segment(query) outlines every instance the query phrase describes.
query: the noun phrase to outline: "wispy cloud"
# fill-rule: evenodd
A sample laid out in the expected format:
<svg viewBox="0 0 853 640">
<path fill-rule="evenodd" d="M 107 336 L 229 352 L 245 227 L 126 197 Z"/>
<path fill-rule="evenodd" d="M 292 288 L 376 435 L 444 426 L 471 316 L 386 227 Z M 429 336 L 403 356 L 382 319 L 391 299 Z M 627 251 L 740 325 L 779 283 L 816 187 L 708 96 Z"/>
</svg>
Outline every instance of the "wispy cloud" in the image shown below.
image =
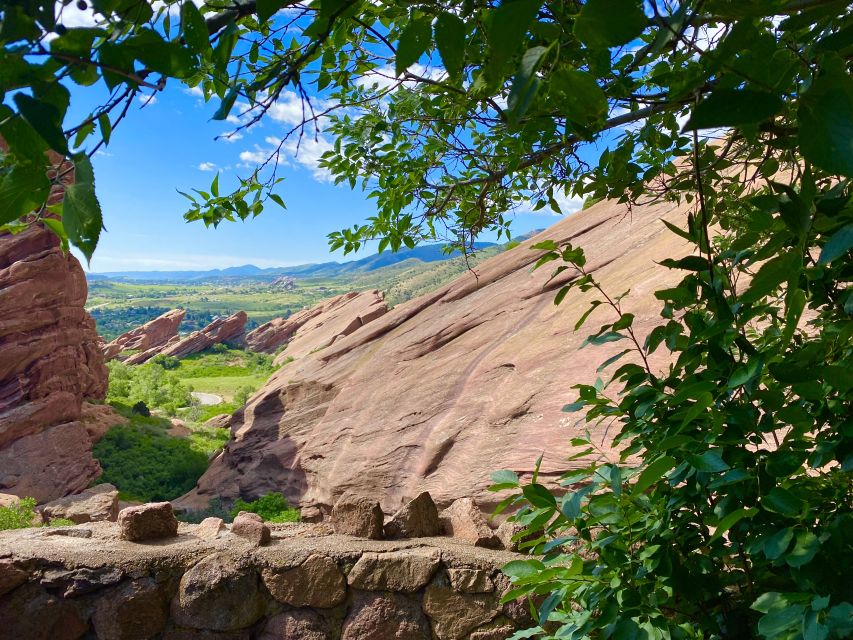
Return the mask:
<svg viewBox="0 0 853 640">
<path fill-rule="evenodd" d="M 201 171 L 207 172 L 211 172 L 217 170 L 217 165 L 211 162 L 203 162 L 198 165 L 197 169 Z"/>
</svg>

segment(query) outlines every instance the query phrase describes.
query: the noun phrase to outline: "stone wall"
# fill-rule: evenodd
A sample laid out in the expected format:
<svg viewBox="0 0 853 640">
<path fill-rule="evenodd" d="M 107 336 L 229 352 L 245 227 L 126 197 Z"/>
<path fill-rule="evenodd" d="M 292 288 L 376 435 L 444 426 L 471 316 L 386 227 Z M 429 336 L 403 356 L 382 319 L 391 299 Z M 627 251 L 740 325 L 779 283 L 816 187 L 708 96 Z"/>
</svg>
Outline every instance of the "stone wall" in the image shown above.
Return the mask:
<svg viewBox="0 0 853 640">
<path fill-rule="evenodd" d="M 144 545 L 120 540 L 116 523 L 90 523 L 61 529 L 31 529 L 0 533 L 0 636 L 19 640 L 97 638 L 101 639 L 244 640 L 502 640 L 530 624 L 523 602 L 500 605 L 500 596 L 510 587 L 498 568 L 519 555 L 464 545 L 449 538 L 424 538 L 399 541 L 375 541 L 330 534 L 327 524 L 273 525 L 272 543 L 259 548 L 225 531 L 213 536 L 198 526 L 181 524 L 178 537 Z"/>
</svg>

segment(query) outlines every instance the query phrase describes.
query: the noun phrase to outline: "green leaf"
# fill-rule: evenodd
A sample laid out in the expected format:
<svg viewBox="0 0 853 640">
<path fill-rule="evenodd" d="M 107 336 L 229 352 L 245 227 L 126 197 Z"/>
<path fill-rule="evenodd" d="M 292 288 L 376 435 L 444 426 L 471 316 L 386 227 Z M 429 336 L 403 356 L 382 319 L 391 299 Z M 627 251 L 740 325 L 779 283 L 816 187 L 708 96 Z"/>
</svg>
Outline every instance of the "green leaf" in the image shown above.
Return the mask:
<svg viewBox="0 0 853 640">
<path fill-rule="evenodd" d="M 209 33 L 204 19 L 195 4 L 191 1 L 185 2 L 181 5 L 181 24 L 184 39 L 188 46 L 197 54 L 201 54 L 211 49 Z M 258 2 L 257 6 L 258 14 L 261 13 L 262 5 L 267 3 Z"/>
<path fill-rule="evenodd" d="M 712 473 L 718 473 L 728 470 L 730 467 L 722 458 L 719 452 L 715 450 L 709 450 L 698 456 L 694 455 L 686 457 L 691 465 L 695 467 L 698 471 Z"/>
<path fill-rule="evenodd" d="M 259 22 L 266 22 L 282 8 L 286 3 L 282 0 L 258 0 L 256 4 L 257 14 Z"/>
<path fill-rule="evenodd" d="M 46 174 L 44 165 L 30 164 L 16 165 L 0 179 L 0 225 L 8 224 L 37 209 L 47 200 L 50 188 L 50 182 Z"/>
<path fill-rule="evenodd" d="M 543 485 L 534 483 L 524 486 L 522 490 L 524 497 L 534 506 L 538 508 L 543 508 L 556 507 L 556 499 Z"/>
<path fill-rule="evenodd" d="M 101 132 L 101 135 L 105 145 L 108 145 L 110 140 L 112 128 L 108 113 L 103 113 L 99 115 L 98 120 Z"/>
<path fill-rule="evenodd" d="M 239 94 L 238 86 L 232 86 L 229 90 L 225 97 L 223 99 L 219 107 L 212 117 L 213 120 L 226 120 Z"/>
<path fill-rule="evenodd" d="M 453 79 L 460 79 L 464 65 L 465 39 L 465 23 L 457 16 L 450 13 L 442 13 L 437 18 L 434 27 L 434 37 L 443 65 Z"/>
<path fill-rule="evenodd" d="M 803 605 L 789 605 L 789 606 L 773 611 L 761 617 L 758 623 L 758 630 L 761 635 L 769 639 L 792 637 L 788 633 L 802 624 L 804 609 Z"/>
<path fill-rule="evenodd" d="M 603 90 L 597 83 L 594 76 L 587 72 L 563 66 L 549 75 L 549 92 L 555 100 L 558 107 L 569 119 L 582 125 L 586 125 L 604 119 L 607 113 L 607 99 Z"/>
<path fill-rule="evenodd" d="M 547 47 L 538 46 L 527 50 L 522 57 L 519 67 L 514 77 L 508 100 L 509 114 L 516 120 L 524 115 L 535 97 L 541 83 L 536 74 L 548 50 Z"/>
<path fill-rule="evenodd" d="M 775 257 L 764 263 L 753 278 L 748 289 L 741 295 L 741 300 L 745 302 L 754 302 L 770 294 L 784 282 L 788 281 L 793 275 L 801 269 L 802 257 L 792 250 Z"/>
<path fill-rule="evenodd" d="M 430 44 L 432 35 L 431 22 L 427 16 L 409 22 L 401 34 L 397 49 L 395 60 L 395 71 L 398 78 L 425 53 Z"/>
<path fill-rule="evenodd" d="M 94 172 L 89 158 L 84 154 L 79 154 L 74 157 L 75 171 L 75 179 L 74 183 L 66 187 L 62 210 L 62 222 L 70 242 L 82 252 L 89 262 L 97 245 L 100 233 L 103 226 L 101 209 L 95 193 Z"/>
<path fill-rule="evenodd" d="M 124 42 L 124 49 L 128 50 L 149 69 L 167 76 L 181 79 L 191 77 L 197 70 L 195 57 L 177 42 L 163 40 L 155 31 L 148 29 L 138 31 Z M 220 46 L 222 43 L 222 36 L 220 36 Z"/>
<path fill-rule="evenodd" d="M 489 12 L 487 19 L 487 37 L 489 49 L 489 54 L 486 66 L 486 75 L 492 84 L 498 83 L 503 79 L 508 62 L 520 49 L 530 25 L 536 16 L 541 5 L 541 0 L 507 0 Z"/>
<path fill-rule="evenodd" d="M 820 542 L 816 536 L 810 532 L 807 531 L 797 534 L 794 545 L 790 552 L 786 555 L 785 560 L 788 565 L 792 567 L 800 567 L 809 563 L 817 553 L 820 547 Z"/>
<path fill-rule="evenodd" d="M 847 253 L 853 246 L 853 224 L 847 224 L 832 235 L 822 249 L 818 262 L 819 265 L 828 264 Z"/>
<path fill-rule="evenodd" d="M 775 487 L 762 499 L 761 504 L 766 510 L 787 516 L 795 516 L 799 514 L 804 507 L 803 501 L 798 498 L 785 488 L 781 487 Z"/>
<path fill-rule="evenodd" d="M 239 28 L 232 22 L 220 33 L 218 41 L 213 53 L 213 60 L 217 68 L 222 71 L 226 70 L 230 58 L 239 36 Z"/>
<path fill-rule="evenodd" d="M 788 527 L 777 532 L 765 541 L 764 546 L 764 553 L 767 558 L 771 560 L 775 560 L 781 556 L 788 548 L 794 536 L 793 528 Z"/>
<path fill-rule="evenodd" d="M 22 117 L 39 135 L 51 148 L 60 153 L 67 154 L 68 150 L 67 141 L 61 127 L 62 114 L 51 104 L 39 101 L 24 93 L 17 93 L 14 97 L 14 101 Z"/>
<path fill-rule="evenodd" d="M 638 37 L 649 23 L 642 9 L 642 4 L 636 0 L 588 0 L 583 6 L 575 21 L 574 28 L 574 33 L 577 38 L 586 45 L 593 48 L 606 48 L 623 45 Z"/>
<path fill-rule="evenodd" d="M 637 495 L 644 492 L 651 486 L 663 477 L 667 473 L 676 466 L 676 459 L 670 456 L 663 456 L 650 464 L 642 471 L 632 490 L 633 495 Z"/>
<path fill-rule="evenodd" d="M 722 127 L 734 127 L 751 124 L 758 124 L 772 117 L 783 109 L 784 103 L 778 95 L 749 89 L 717 89 L 698 104 L 693 110 L 684 130 L 702 129 Z"/>
<path fill-rule="evenodd" d="M 811 88 L 802 97 L 798 110 L 800 150 L 805 158 L 818 167 L 835 174 L 853 176 L 853 81 L 846 74 L 836 73 L 819 76 L 814 82 Z"/>
<path fill-rule="evenodd" d="M 744 508 L 737 509 L 723 518 L 717 526 L 716 530 L 709 540 L 709 543 L 713 542 L 718 539 L 727 531 L 738 522 L 743 519 L 753 517 L 758 511 L 758 509 L 753 507 L 748 509 Z"/>
<path fill-rule="evenodd" d="M 531 559 L 529 560 L 517 560 L 511 561 L 502 567 L 501 571 L 511 579 L 515 579 L 527 577 L 535 574 L 546 569 L 545 565 L 540 560 Z"/>
</svg>

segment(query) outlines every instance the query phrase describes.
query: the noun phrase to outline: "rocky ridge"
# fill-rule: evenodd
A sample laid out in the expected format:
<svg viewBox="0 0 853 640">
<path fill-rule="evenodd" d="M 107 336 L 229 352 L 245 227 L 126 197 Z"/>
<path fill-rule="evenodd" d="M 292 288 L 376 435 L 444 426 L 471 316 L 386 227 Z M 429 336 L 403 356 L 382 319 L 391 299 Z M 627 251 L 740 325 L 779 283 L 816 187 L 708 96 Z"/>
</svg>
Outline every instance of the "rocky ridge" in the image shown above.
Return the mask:
<svg viewBox="0 0 853 640">
<path fill-rule="evenodd" d="M 205 327 L 184 337 L 175 335 L 164 344 L 156 346 L 131 356 L 124 361 L 128 364 L 142 364 L 157 355 L 162 355 L 180 358 L 203 351 L 218 343 L 236 342 L 242 340 L 248 316 L 243 310 L 226 317 L 220 317 L 215 319 Z"/>
<path fill-rule="evenodd" d="M 114 359 L 122 352 L 128 350 L 147 351 L 164 345 L 177 336 L 179 327 L 185 315 L 186 311 L 182 309 L 173 309 L 144 324 L 125 333 L 103 346 L 103 353 L 106 360 Z"/>
<path fill-rule="evenodd" d="M 661 219 L 679 222 L 685 211 L 669 203 L 633 207 L 606 201 L 569 217 L 517 247 L 491 258 L 437 291 L 398 306 L 353 333 L 322 348 L 293 340 L 278 358 L 283 365 L 231 420 L 232 439 L 190 493 L 176 502 L 184 509 L 203 509 L 211 498 L 255 498 L 272 491 L 283 491 L 291 504 L 327 513 L 345 491 L 376 498 L 387 514 L 426 489 L 442 509 L 458 498 L 471 497 L 486 511 L 501 497 L 487 491 L 490 473 L 499 467 L 530 475 L 538 457 L 544 453 L 540 478 L 547 481 L 580 462 L 565 461 L 574 452 L 569 439 L 587 428 L 581 419 L 560 410 L 573 399 L 572 384 L 595 381 L 599 364 L 623 348 L 620 343 L 579 350 L 586 335 L 611 317 L 607 308 L 600 307 L 589 317 L 589 332 L 572 330 L 593 297 L 573 291 L 559 307 L 553 304 L 557 290 L 576 275 L 569 269 L 550 281 L 551 268 L 531 269 L 541 253 L 530 248 L 542 240 L 569 241 L 586 249 L 587 267 L 613 296 L 631 290 L 622 303 L 623 310 L 635 314 L 634 328 L 640 340 L 661 320 L 653 292 L 679 277 L 656 264 L 660 259 L 686 254 L 686 243 L 666 229 Z M 604 441 L 603 427 L 592 435 Z"/>
</svg>

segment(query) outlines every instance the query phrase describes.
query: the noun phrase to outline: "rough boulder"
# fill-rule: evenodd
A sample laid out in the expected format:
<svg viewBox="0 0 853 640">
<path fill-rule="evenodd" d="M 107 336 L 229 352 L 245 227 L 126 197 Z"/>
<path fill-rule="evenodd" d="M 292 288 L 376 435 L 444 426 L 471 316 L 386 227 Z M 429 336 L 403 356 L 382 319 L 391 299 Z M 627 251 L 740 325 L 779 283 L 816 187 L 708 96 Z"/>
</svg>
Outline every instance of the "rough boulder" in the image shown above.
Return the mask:
<svg viewBox="0 0 853 640">
<path fill-rule="evenodd" d="M 653 292 L 676 281 L 681 276 L 656 264 L 662 259 L 688 254 L 686 243 L 664 227 L 662 217 L 679 224 L 686 213 L 670 203 L 633 207 L 605 201 L 570 216 L 531 239 L 484 262 L 438 290 L 398 306 L 352 334 L 312 353 L 324 343 L 298 344 L 295 337 L 281 356 L 300 354 L 295 361 L 283 365 L 232 421 L 232 439 L 190 493 L 178 501 L 183 508 L 204 508 L 213 496 L 253 498 L 282 489 L 291 503 L 325 511 L 346 491 L 377 499 L 386 513 L 392 513 L 423 491 L 429 491 L 439 508 L 447 508 L 456 498 L 472 497 L 481 509 L 490 510 L 504 495 L 487 492 L 491 472 L 501 467 L 529 477 L 539 456 L 544 455 L 539 479 L 547 482 L 584 461 L 567 461 L 576 452 L 569 440 L 587 429 L 581 418 L 560 410 L 575 398 L 572 384 L 595 382 L 601 362 L 625 348 L 621 343 L 579 350 L 585 337 L 603 323 L 615 320 L 604 304 L 591 314 L 587 330 L 572 330 L 594 297 L 574 290 L 558 307 L 553 303 L 556 292 L 576 275 L 570 268 L 549 281 L 553 268 L 531 269 L 543 252 L 530 246 L 548 239 L 585 248 L 588 269 L 613 297 L 631 290 L 622 302 L 623 311 L 635 314 L 634 329 L 640 341 L 661 321 Z M 592 437 L 607 438 L 603 424 Z"/>
<path fill-rule="evenodd" d="M 14 235 L 0 233 L 0 401 L 0 492 L 35 497 L 40 503 L 83 490 L 100 474 L 100 467 L 91 454 L 92 443 L 82 416 L 83 399 L 103 400 L 107 389 L 107 373 L 93 319 L 84 309 L 88 289 L 83 271 L 75 256 L 63 253 L 56 236 L 39 226 L 32 226 L 24 232 Z"/>
<path fill-rule="evenodd" d="M 116 357 L 122 352 L 128 350 L 144 351 L 163 346 L 177 335 L 178 330 L 186 312 L 182 309 L 174 309 L 148 322 L 125 333 L 103 347 L 104 359 L 109 360 Z"/>
</svg>

